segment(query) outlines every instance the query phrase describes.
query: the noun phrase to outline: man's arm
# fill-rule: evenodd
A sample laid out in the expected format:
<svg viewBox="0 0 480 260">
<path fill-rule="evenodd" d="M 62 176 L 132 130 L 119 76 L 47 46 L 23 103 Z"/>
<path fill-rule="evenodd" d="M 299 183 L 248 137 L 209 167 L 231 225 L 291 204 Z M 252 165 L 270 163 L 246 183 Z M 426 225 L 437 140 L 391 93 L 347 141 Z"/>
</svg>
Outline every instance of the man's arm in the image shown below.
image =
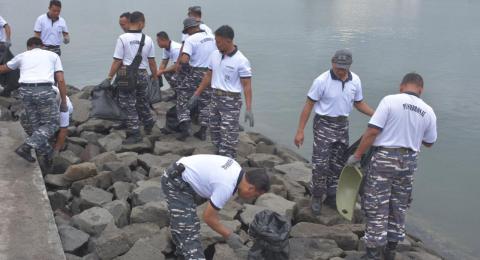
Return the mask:
<svg viewBox="0 0 480 260">
<path fill-rule="evenodd" d="M 64 106 L 67 106 L 67 101 L 66 97 L 67 93 L 65 80 L 64 79 L 64 75 L 63 71 L 58 71 L 56 72 L 55 73 L 55 77 L 58 84 L 58 88 L 60 93 L 61 100 L 61 104 Z"/>
<path fill-rule="evenodd" d="M 169 61 L 169 59 L 162 59 L 161 63 L 158 70 L 158 73 L 161 74 L 163 73 Z"/>
<path fill-rule="evenodd" d="M 315 103 L 315 101 L 314 101 L 309 98 L 307 98 L 307 99 L 302 112 L 300 116 L 300 119 L 296 134 L 294 141 L 295 145 L 299 148 L 303 144 L 304 138 L 304 129 L 308 121 L 311 112 Z"/>
<path fill-rule="evenodd" d="M 109 72 L 107 77 L 110 81 L 113 77 L 117 72 L 122 65 L 122 60 L 120 59 L 115 59 L 114 57 L 114 59 L 111 66 L 110 72 Z"/>
<path fill-rule="evenodd" d="M 362 100 L 363 101 L 354 102 L 354 105 L 357 110 L 362 113 L 366 115 L 371 117 L 374 113 L 375 111 L 371 108 L 369 107 L 367 103 Z"/>
<path fill-rule="evenodd" d="M 223 238 L 227 239 L 232 232 L 232 231 L 227 228 L 223 225 L 222 225 L 218 216 L 218 212 L 217 211 L 211 204 L 212 203 L 208 203 L 206 208 L 203 214 L 203 218 L 206 224 L 210 227 L 216 232 L 220 234 Z"/>
<path fill-rule="evenodd" d="M 246 106 L 246 111 L 251 111 L 252 109 L 252 92 L 251 79 L 250 77 L 248 78 L 241 78 L 240 80 L 243 87 L 244 94 L 245 98 Z"/>
<path fill-rule="evenodd" d="M 4 65 L 0 65 L 0 74 L 8 73 L 8 72 L 12 71 L 8 66 Z"/>
<path fill-rule="evenodd" d="M 11 40 L 11 26 L 10 28 L 9 24 L 7 24 L 4 26 L 6 37 L 7 42 L 10 42 Z"/>
<path fill-rule="evenodd" d="M 39 32 L 35 31 L 34 33 L 34 37 L 40 38 L 41 36 L 41 32 Z"/>
<path fill-rule="evenodd" d="M 157 75 L 157 67 L 156 62 L 154 58 L 149 58 L 148 60 L 151 73 L 151 76 L 153 80 L 156 80 L 158 78 Z"/>
<path fill-rule="evenodd" d="M 180 55 L 177 57 L 177 61 L 175 63 L 175 71 L 178 73 L 180 70 L 180 61 L 182 56 L 184 44 L 184 43 L 183 41 L 181 47 L 179 51 Z"/>
<path fill-rule="evenodd" d="M 209 69 L 203 78 L 199 86 L 194 93 L 195 96 L 200 96 L 200 95 L 206 87 L 208 87 L 211 83 L 212 71 L 210 70 Z"/>
<path fill-rule="evenodd" d="M 354 154 L 354 157 L 360 161 L 361 157 L 374 142 L 376 138 L 381 131 L 381 129 L 376 127 L 369 126 L 365 132 L 362 136 L 362 138 L 358 147 Z"/>
<path fill-rule="evenodd" d="M 425 147 L 430 148 L 433 146 L 433 143 L 429 143 L 423 142 L 422 143 Z"/>
</svg>

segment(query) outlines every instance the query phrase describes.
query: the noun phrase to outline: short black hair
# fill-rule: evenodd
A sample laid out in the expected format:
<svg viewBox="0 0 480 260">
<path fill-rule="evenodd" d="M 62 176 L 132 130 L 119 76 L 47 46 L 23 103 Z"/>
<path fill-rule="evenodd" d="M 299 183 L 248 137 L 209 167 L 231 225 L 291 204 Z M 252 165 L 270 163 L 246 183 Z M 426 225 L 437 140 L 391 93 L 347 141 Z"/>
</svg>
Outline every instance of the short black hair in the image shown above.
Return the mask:
<svg viewBox="0 0 480 260">
<path fill-rule="evenodd" d="M 49 4 L 49 8 L 53 6 L 56 6 L 61 8 L 62 6 L 61 1 L 57 0 L 51 0 Z"/>
<path fill-rule="evenodd" d="M 248 171 L 246 172 L 245 173 L 245 177 L 247 182 L 252 185 L 255 186 L 255 189 L 260 192 L 268 192 L 270 189 L 270 178 L 266 172 L 267 171 Z"/>
<path fill-rule="evenodd" d="M 136 11 L 131 13 L 129 19 L 130 23 L 146 22 L 145 21 L 145 17 L 143 13 L 138 11 Z"/>
<path fill-rule="evenodd" d="M 412 84 L 416 85 L 423 88 L 424 83 L 421 75 L 415 72 L 412 72 L 405 75 L 402 80 L 401 85 Z"/>
<path fill-rule="evenodd" d="M 232 40 L 234 39 L 234 33 L 233 28 L 227 25 L 221 25 L 215 32 L 215 36 L 217 36 L 225 38 Z"/>
<path fill-rule="evenodd" d="M 156 34 L 158 38 L 165 40 L 169 40 L 169 38 L 168 34 L 164 31 L 161 31 Z"/>
<path fill-rule="evenodd" d="M 188 13 L 194 14 L 196 16 L 201 17 L 202 15 L 201 7 L 199 6 L 192 6 L 188 8 Z"/>
<path fill-rule="evenodd" d="M 27 47 L 42 47 L 43 45 L 43 43 L 41 39 L 37 37 L 32 37 L 27 40 Z"/>
<path fill-rule="evenodd" d="M 125 12 L 121 14 L 120 17 L 121 18 L 126 17 L 124 18 L 130 19 L 131 13 L 129 12 Z"/>
</svg>

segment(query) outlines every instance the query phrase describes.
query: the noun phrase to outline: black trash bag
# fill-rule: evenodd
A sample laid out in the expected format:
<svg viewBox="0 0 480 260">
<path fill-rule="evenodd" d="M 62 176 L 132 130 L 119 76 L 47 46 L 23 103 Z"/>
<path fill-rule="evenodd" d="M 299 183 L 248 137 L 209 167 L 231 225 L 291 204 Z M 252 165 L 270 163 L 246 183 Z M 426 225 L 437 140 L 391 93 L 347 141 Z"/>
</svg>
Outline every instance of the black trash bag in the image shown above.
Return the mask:
<svg viewBox="0 0 480 260">
<path fill-rule="evenodd" d="M 11 96 L 11 92 L 19 88 L 20 85 L 19 85 L 18 81 L 20 76 L 20 72 L 19 69 L 15 69 L 17 70 L 14 70 L 4 74 L 0 74 L 0 84 L 3 88 L 3 92 L 2 90 L 0 94 L 2 96 L 9 97 Z M 14 56 L 10 50 L 10 49 L 5 46 L 5 44 L 1 43 L 0 44 L 0 65 L 4 65 L 5 64 L 13 58 Z"/>
<path fill-rule="evenodd" d="M 250 224 L 248 234 L 254 239 L 254 243 L 249 252 L 248 256 L 248 260 L 268 260 L 272 259 L 277 260 L 288 260 L 290 252 L 289 241 L 289 236 L 291 228 L 290 220 L 271 210 L 263 210 L 255 215 L 254 221 Z"/>
<path fill-rule="evenodd" d="M 90 117 L 93 118 L 112 120 L 122 120 L 126 119 L 125 115 L 122 111 L 118 103 L 118 93 L 116 88 L 110 86 L 106 86 L 99 84 L 92 89 L 91 96 L 91 102 L 92 106 L 90 112 Z"/>
<path fill-rule="evenodd" d="M 163 85 L 162 77 L 157 80 L 153 80 L 155 81 L 149 80 L 148 83 L 146 93 L 147 93 L 147 97 L 149 100 L 149 104 L 153 104 L 157 103 L 161 101 L 161 93 L 160 89 Z"/>
<path fill-rule="evenodd" d="M 176 105 L 173 106 L 167 110 L 166 115 L 166 117 L 165 128 L 170 131 L 176 132 L 180 132 L 178 119 L 177 118 L 177 114 Z"/>
</svg>

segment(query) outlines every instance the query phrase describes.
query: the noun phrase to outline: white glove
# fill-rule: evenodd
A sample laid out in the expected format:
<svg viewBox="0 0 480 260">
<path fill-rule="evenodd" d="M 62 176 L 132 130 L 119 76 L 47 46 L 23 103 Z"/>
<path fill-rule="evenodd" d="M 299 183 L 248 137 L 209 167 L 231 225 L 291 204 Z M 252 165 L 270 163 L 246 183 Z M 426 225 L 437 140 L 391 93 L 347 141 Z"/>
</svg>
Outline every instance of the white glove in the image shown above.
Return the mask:
<svg viewBox="0 0 480 260">
<path fill-rule="evenodd" d="M 246 111 L 244 118 L 245 123 L 246 122 L 249 121 L 249 126 L 252 127 L 254 126 L 254 116 L 252 111 Z"/>
<path fill-rule="evenodd" d="M 360 166 L 360 162 L 361 160 L 356 158 L 354 155 L 351 155 L 348 159 L 346 163 L 346 164 L 351 166 L 355 166 L 359 167 Z"/>
<path fill-rule="evenodd" d="M 65 44 L 69 44 L 70 40 L 70 39 L 69 35 L 65 35 L 63 39 L 63 43 Z"/>
</svg>

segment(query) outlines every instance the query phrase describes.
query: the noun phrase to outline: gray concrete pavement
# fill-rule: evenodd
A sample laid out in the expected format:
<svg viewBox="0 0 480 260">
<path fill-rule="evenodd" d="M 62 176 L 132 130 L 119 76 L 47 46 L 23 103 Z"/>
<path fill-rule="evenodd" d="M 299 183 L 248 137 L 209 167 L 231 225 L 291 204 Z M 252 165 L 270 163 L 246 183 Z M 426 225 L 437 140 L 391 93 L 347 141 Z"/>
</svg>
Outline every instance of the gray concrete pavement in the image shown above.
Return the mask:
<svg viewBox="0 0 480 260">
<path fill-rule="evenodd" d="M 24 139 L 24 134 L 19 122 L 0 122 L 0 260 L 21 260 L 25 259 L 50 260 L 65 259 L 61 243 L 54 220 L 53 214 L 50 206 L 40 169 L 36 163 L 32 164 L 22 159 L 13 152 L 15 148 L 21 144 Z"/>
</svg>

